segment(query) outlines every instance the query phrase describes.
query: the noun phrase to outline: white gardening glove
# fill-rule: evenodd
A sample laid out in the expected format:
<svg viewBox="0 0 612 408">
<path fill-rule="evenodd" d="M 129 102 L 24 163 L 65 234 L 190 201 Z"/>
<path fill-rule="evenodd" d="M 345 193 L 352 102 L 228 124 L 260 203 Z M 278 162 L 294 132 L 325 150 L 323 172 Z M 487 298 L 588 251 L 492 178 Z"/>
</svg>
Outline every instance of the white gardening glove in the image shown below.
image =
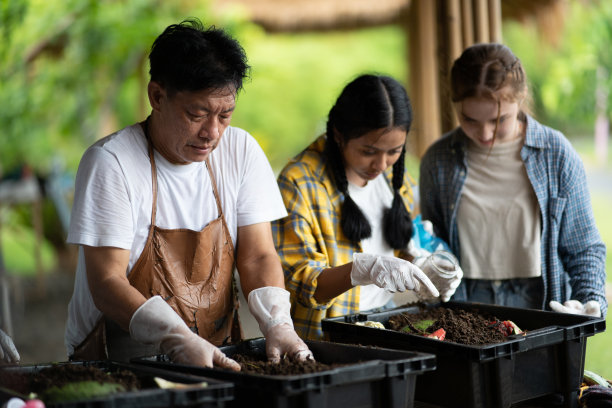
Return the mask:
<svg viewBox="0 0 612 408">
<path fill-rule="evenodd" d="M 266 339 L 266 351 L 269 361 L 276 362 L 280 361 L 281 356 L 287 355 L 298 360 L 314 359 L 312 353 L 294 330 L 293 323 L 290 316 L 290 293 L 284 289 L 278 287 L 266 286 L 251 291 L 248 296 L 248 305 L 251 312 L 259 324 L 259 327 Z"/>
<path fill-rule="evenodd" d="M 135 311 L 130 321 L 129 329 L 131 337 L 136 341 L 147 344 L 153 344 L 163 353 L 168 355 L 173 362 L 178 363 L 210 367 L 215 366 L 240 371 L 240 365 L 228 357 L 216 347 L 190 330 L 182 319 L 159 295 L 150 298 Z"/>
<path fill-rule="evenodd" d="M 436 260 L 438 268 L 426 257 L 415 258 L 413 263 L 421 268 L 438 290 L 440 295 L 439 297 L 442 302 L 448 302 L 461 282 L 464 273 L 458 264 L 449 258 L 441 257 L 437 257 Z M 451 273 L 440 273 L 440 268 L 443 271 L 448 271 Z M 453 257 L 451 253 L 452 259 L 456 259 Z"/>
<path fill-rule="evenodd" d="M 353 264 L 351 272 L 351 282 L 353 286 L 360 285 L 374 284 L 390 292 L 403 292 L 407 290 L 414 290 L 420 298 L 438 297 L 439 293 L 435 286 L 422 270 L 414 264 L 399 258 L 392 256 L 377 255 L 362 253 L 353 253 Z"/>
<path fill-rule="evenodd" d="M 12 340 L 5 332 L 0 329 L 0 363 L 17 364 L 20 360 L 20 356 Z"/>
<path fill-rule="evenodd" d="M 408 254 L 409 254 L 415 259 L 421 258 L 425 258 L 431 254 L 431 252 L 419 247 L 416 246 L 414 239 L 411 239 L 408 244 L 407 249 L 406 249 Z"/>
<path fill-rule="evenodd" d="M 577 300 L 568 300 L 562 304 L 559 302 L 554 300 L 549 302 L 549 306 L 553 311 L 561 313 L 566 313 L 583 315 L 595 317 L 601 317 L 601 307 L 598 301 L 591 300 L 584 304 Z"/>
</svg>

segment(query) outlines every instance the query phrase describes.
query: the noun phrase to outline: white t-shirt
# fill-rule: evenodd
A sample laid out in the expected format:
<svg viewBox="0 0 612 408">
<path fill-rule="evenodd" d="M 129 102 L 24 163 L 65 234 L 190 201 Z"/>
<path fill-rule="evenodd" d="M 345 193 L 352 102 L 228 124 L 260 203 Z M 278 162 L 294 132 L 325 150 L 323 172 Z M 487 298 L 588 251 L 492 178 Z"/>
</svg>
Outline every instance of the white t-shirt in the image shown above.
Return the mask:
<svg viewBox="0 0 612 408">
<path fill-rule="evenodd" d="M 393 248 L 390 247 L 384 238 L 383 229 L 383 216 L 384 210 L 390 208 L 393 200 L 393 193 L 385 179 L 383 173 L 373 180 L 369 181 L 366 185 L 362 187 L 349 183 L 348 190 L 349 194 L 353 200 L 359 207 L 369 221 L 372 231 L 371 237 L 362 240 L 361 244 L 363 252 L 372 254 L 394 256 Z M 388 303 L 393 298 L 393 294 L 373 284 L 361 286 L 359 310 L 369 310 L 381 307 Z"/>
<path fill-rule="evenodd" d="M 80 163 L 75 185 L 75 194 L 68 237 L 68 243 L 98 247 L 107 246 L 131 250 L 127 276 L 143 250 L 149 232 L 152 208 L 152 178 L 147 143 L 141 127 L 138 123 L 100 140 L 86 151 Z M 263 151 L 251 135 L 239 128 L 228 127 L 215 150 L 210 154 L 209 159 L 216 183 L 222 208 L 234 245 L 236 245 L 238 227 L 272 221 L 287 215 L 274 174 Z M 196 162 L 185 165 L 173 165 L 154 151 L 158 183 L 156 226 L 169 229 L 184 228 L 199 231 L 219 216 L 210 178 L 204 162 Z M 80 248 L 73 295 L 69 305 L 65 342 L 69 355 L 93 328 L 101 313 L 95 306 L 88 287 L 82 248 Z"/>
<path fill-rule="evenodd" d="M 520 154 L 523 143 L 523 138 L 503 143 L 496 143 L 491 149 L 481 147 L 470 141 L 468 147 L 467 161 L 468 171 L 458 210 L 457 222 L 461 251 L 461 265 L 465 278 L 494 280 L 537 277 L 541 275 L 540 245 L 541 235 L 541 217 L 536 195 L 530 182 Z"/>
</svg>

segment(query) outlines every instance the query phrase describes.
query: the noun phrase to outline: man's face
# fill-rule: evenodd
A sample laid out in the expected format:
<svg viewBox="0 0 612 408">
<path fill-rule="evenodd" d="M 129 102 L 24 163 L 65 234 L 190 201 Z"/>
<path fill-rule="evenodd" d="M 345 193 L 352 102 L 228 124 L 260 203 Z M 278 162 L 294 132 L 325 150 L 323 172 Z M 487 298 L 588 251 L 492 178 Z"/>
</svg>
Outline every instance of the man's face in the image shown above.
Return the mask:
<svg viewBox="0 0 612 408">
<path fill-rule="evenodd" d="M 149 85 L 149 98 L 154 112 L 151 133 L 154 147 L 170 162 L 174 164 L 185 164 L 204 161 L 217 146 L 225 130 L 230 123 L 235 106 L 236 91 L 232 88 L 210 89 L 198 91 L 180 91 L 170 95 L 162 86 L 152 81 Z"/>
</svg>

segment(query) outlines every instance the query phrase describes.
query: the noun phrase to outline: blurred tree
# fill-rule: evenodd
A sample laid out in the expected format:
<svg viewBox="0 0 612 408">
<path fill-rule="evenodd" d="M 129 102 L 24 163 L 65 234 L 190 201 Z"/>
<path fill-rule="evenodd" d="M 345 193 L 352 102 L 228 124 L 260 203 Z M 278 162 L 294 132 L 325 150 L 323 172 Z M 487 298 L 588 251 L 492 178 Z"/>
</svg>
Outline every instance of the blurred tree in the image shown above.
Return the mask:
<svg viewBox="0 0 612 408">
<path fill-rule="evenodd" d="M 252 81 L 246 84 L 244 92 L 240 95 L 233 121 L 236 126 L 242 127 L 254 135 L 265 151 L 274 168 L 278 170 L 292 157 L 304 148 L 324 131 L 328 113 L 343 87 L 356 76 L 365 72 L 377 72 L 393 76 L 401 80 L 407 77 L 406 72 L 404 35 L 399 27 L 391 26 L 363 30 L 317 33 L 285 34 L 270 34 L 253 25 L 244 25 L 240 37 L 252 65 Z"/>
<path fill-rule="evenodd" d="M 62 171 L 74 174 L 79 160 L 85 148 L 98 138 L 143 118 L 148 111 L 146 103 L 147 55 L 152 41 L 166 26 L 191 16 L 198 16 L 206 23 L 215 23 L 205 19 L 211 15 L 206 1 L 116 0 L 0 0 L 0 62 L 0 133 L 0 176 L 8 176 L 14 169 L 29 166 L 44 180 L 53 174 L 57 180 L 62 180 Z M 14 270 L 28 269 L 30 265 L 20 266 L 21 253 L 10 249 L 31 245 L 23 231 L 32 231 L 31 217 L 26 216 L 30 210 L 26 208 L 12 208 L 6 217 L 3 232 L 6 263 Z M 43 203 L 45 244 L 52 244 L 59 254 L 65 250 L 65 217 L 59 217 L 57 202 L 48 199 Z M 66 188 L 59 191 L 47 191 L 47 199 L 51 193 L 66 194 Z M 45 188 L 57 188 L 57 184 L 46 183 Z M 68 201 L 62 209 L 70 206 Z"/>
<path fill-rule="evenodd" d="M 145 111 L 145 96 L 143 92 L 146 75 L 146 56 L 151 43 L 164 27 L 190 16 L 210 16 L 206 1 L 199 2 L 148 0 L 121 1 L 117 0 L 1 0 L 0 13 L 3 40 L 0 44 L 0 55 L 3 65 L 0 75 L 0 121 L 3 135 L 0 139 L 0 172 L 26 162 L 42 173 L 48 169 L 55 155 L 63 155 L 69 167 L 74 168 L 84 148 L 97 138 L 122 126 L 141 119 Z"/>
<path fill-rule="evenodd" d="M 597 87 L 608 89 L 612 86 L 612 79 L 609 74 L 612 70 L 612 51 L 609 46 L 612 41 L 612 3 L 608 1 L 590 0 L 575 0 L 570 2 L 568 14 L 572 21 L 567 25 L 557 49 L 541 49 L 547 47 L 532 47 L 533 52 L 541 54 L 536 63 L 540 66 L 532 71 L 538 73 L 539 94 L 541 111 L 545 113 L 551 124 L 578 133 L 592 134 L 597 114 Z M 606 104 L 600 101 L 599 106 L 605 105 L 608 119 L 612 112 L 611 96 L 608 92 Z"/>
</svg>

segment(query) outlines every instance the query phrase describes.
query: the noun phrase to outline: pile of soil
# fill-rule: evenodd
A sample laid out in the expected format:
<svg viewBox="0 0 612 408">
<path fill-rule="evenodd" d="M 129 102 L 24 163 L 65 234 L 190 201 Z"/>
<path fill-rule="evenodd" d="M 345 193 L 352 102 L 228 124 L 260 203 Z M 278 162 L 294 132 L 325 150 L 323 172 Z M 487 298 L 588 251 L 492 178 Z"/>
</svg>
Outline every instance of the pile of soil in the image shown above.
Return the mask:
<svg viewBox="0 0 612 408">
<path fill-rule="evenodd" d="M 448 341 L 468 345 L 479 345 L 503 342 L 507 339 L 506 335 L 499 329 L 501 322 L 497 317 L 487 314 L 480 313 L 476 310 L 467 310 L 459 309 L 455 310 L 443 307 L 437 307 L 429 309 L 423 309 L 418 313 L 404 313 L 391 316 L 387 324 L 389 329 L 397 331 L 406 331 L 406 326 L 410 327 L 410 332 L 415 334 L 426 335 L 432 333 L 441 328 L 446 331 L 446 336 L 444 341 Z M 427 329 L 423 330 L 418 329 L 415 325 L 424 320 L 432 320 L 434 321 Z"/>
<path fill-rule="evenodd" d="M 64 401 L 58 391 L 74 385 L 89 382 L 104 385 L 113 385 L 109 390 L 131 391 L 140 389 L 140 383 L 137 377 L 133 372 L 125 370 L 118 370 L 111 373 L 96 367 L 77 364 L 58 364 L 43 368 L 35 372 L 27 372 L 11 370 L 0 370 L 0 385 L 24 396 L 34 392 L 44 400 Z M 80 385 L 76 387 L 76 395 L 73 391 L 66 400 L 77 400 Z M 91 397 L 85 389 L 83 398 Z M 52 397 L 49 390 L 54 390 Z"/>
<path fill-rule="evenodd" d="M 242 372 L 253 374 L 266 375 L 295 375 L 312 373 L 329 370 L 336 367 L 341 366 L 338 364 L 327 364 L 312 360 L 303 361 L 290 358 L 284 358 L 278 363 L 273 363 L 268 361 L 263 357 L 241 354 L 236 354 L 231 357 L 240 364 Z"/>
</svg>

